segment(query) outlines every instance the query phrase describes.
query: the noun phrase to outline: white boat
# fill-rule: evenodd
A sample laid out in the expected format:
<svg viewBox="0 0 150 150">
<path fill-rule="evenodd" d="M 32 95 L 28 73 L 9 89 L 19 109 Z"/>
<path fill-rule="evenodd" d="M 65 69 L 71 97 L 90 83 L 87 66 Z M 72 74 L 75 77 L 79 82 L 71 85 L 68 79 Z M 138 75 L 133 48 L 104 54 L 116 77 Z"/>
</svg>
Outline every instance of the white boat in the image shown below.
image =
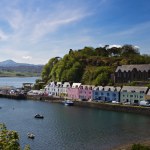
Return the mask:
<svg viewBox="0 0 150 150">
<path fill-rule="evenodd" d="M 28 138 L 34 139 L 35 137 L 36 136 L 32 133 L 29 133 L 27 134 Z"/>
<path fill-rule="evenodd" d="M 67 106 L 73 106 L 74 104 L 74 102 L 70 100 L 67 100 L 63 101 L 63 104 Z"/>
</svg>

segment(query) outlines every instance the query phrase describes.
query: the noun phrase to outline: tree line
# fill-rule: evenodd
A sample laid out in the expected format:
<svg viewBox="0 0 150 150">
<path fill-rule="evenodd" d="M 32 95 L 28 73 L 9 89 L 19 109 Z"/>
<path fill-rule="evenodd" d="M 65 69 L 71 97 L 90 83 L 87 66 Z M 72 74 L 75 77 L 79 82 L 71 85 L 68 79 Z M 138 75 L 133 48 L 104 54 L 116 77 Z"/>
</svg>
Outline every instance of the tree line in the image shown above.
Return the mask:
<svg viewBox="0 0 150 150">
<path fill-rule="evenodd" d="M 111 47 L 108 45 L 103 46 L 105 47 L 99 47 L 95 48 L 91 47 L 85 47 L 82 49 L 74 50 L 70 49 L 68 53 L 63 58 L 57 57 L 51 58 L 48 62 L 44 67 L 41 74 L 42 78 L 42 80 L 45 84 L 50 81 L 59 81 L 82 82 L 83 84 L 104 85 L 113 85 L 113 79 L 112 77 L 115 70 L 118 65 L 139 64 L 146 64 L 150 63 L 150 55 L 141 55 L 139 50 L 140 49 L 132 45 L 127 44 L 120 47 Z M 39 81 L 38 79 L 37 84 Z"/>
</svg>

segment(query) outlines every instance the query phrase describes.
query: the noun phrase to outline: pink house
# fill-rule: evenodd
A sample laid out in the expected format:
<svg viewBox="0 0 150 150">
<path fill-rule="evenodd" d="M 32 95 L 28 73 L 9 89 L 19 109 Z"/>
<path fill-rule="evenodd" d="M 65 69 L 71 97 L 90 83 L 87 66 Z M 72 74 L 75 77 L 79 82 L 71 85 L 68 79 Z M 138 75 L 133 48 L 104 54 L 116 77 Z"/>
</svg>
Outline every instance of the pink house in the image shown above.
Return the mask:
<svg viewBox="0 0 150 150">
<path fill-rule="evenodd" d="M 79 99 L 79 88 L 81 84 L 82 83 L 73 83 L 72 87 L 69 87 L 67 90 L 67 94 L 69 99 L 73 99 L 76 100 L 74 99 Z"/>
<path fill-rule="evenodd" d="M 95 86 L 89 85 L 81 85 L 79 88 L 79 99 L 84 100 L 88 100 L 92 99 L 92 91 L 94 87 Z"/>
</svg>

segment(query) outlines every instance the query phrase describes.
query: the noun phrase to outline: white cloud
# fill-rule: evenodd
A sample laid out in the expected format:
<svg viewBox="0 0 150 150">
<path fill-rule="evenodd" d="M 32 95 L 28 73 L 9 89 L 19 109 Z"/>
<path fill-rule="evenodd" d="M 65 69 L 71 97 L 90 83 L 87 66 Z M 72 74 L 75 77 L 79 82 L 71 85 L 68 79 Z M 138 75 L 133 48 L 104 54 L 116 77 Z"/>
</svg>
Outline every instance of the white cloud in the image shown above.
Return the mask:
<svg viewBox="0 0 150 150">
<path fill-rule="evenodd" d="M 80 10 L 70 10 L 66 9 L 68 10 L 63 10 L 63 13 L 58 12 L 54 13 L 53 17 L 52 18 L 48 18 L 44 19 L 35 25 L 35 27 L 31 36 L 31 37 L 33 41 L 33 42 L 37 42 L 39 39 L 48 34 L 54 32 L 60 28 L 65 25 L 68 25 L 81 19 L 85 17 L 86 16 L 91 15 L 88 13 L 86 13 Z"/>
<path fill-rule="evenodd" d="M 30 56 L 23 56 L 22 58 L 27 60 L 31 60 L 33 58 Z"/>
<path fill-rule="evenodd" d="M 1 30 L 0 31 L 0 41 L 3 41 L 8 39 L 8 35 L 6 34 Z"/>
<path fill-rule="evenodd" d="M 115 47 L 118 48 L 123 47 L 121 45 L 117 45 L 113 44 L 114 45 L 109 45 L 109 48 Z"/>
</svg>

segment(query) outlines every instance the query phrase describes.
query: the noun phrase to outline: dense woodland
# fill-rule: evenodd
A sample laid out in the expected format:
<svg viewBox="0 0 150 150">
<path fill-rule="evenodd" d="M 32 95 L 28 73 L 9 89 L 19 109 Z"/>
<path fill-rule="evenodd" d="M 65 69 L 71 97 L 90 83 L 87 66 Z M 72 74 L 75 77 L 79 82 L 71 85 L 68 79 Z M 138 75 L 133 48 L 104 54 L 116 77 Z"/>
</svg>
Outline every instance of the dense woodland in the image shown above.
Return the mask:
<svg viewBox="0 0 150 150">
<path fill-rule="evenodd" d="M 95 48 L 91 47 L 84 47 L 83 49 L 75 50 L 70 49 L 68 54 L 67 54 L 62 58 L 59 57 L 51 58 L 48 62 L 44 67 L 42 73 L 42 82 L 43 80 L 45 84 L 46 83 L 50 81 L 63 81 L 78 82 L 82 82 L 83 84 L 100 85 L 113 85 L 113 79 L 112 77 L 118 65 L 137 64 L 149 64 L 150 62 L 150 55 L 141 55 L 139 49 L 136 47 L 132 45 L 128 45 L 126 44 L 121 47 L 117 48 L 118 47 L 113 47 L 109 48 L 109 45 L 105 45 L 104 47 L 99 47 Z"/>
</svg>

